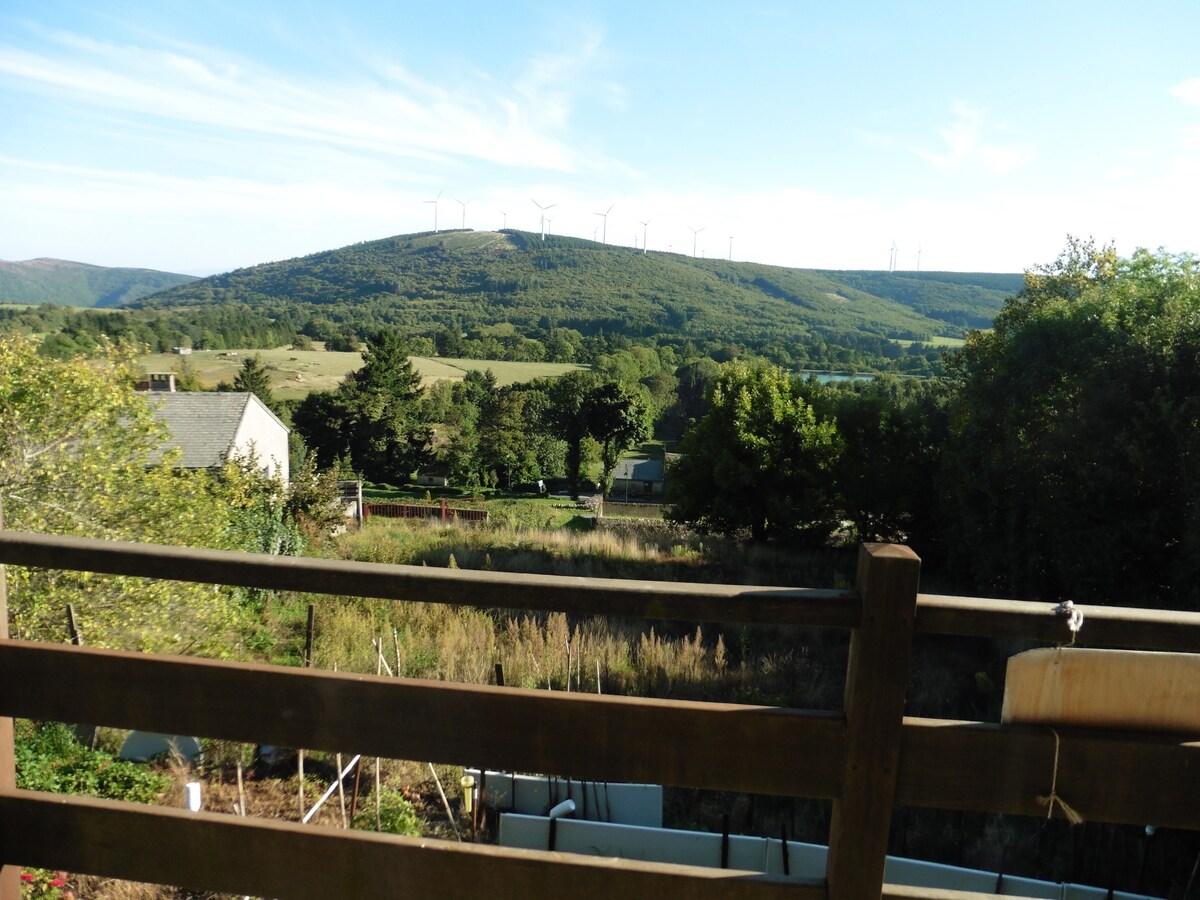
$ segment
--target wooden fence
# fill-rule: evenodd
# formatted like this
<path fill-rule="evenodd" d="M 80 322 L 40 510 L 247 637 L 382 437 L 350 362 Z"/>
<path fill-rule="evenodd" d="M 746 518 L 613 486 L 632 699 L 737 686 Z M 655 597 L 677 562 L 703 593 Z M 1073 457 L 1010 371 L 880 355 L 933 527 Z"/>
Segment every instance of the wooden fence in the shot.
<path fill-rule="evenodd" d="M 373 517 L 393 518 L 439 519 L 443 522 L 452 522 L 487 523 L 489 514 L 487 510 L 481 509 L 449 506 L 444 498 L 438 505 L 397 502 L 382 502 L 368 501 L 363 503 L 364 521 Z"/>
<path fill-rule="evenodd" d="M 1200 742 L 1174 736 L 990 724 L 903 716 L 913 634 L 983 635 L 1061 643 L 1067 630 L 1049 604 L 918 595 L 919 559 L 902 545 L 863 546 L 855 591 L 705 585 L 508 574 L 251 555 L 0 531 L 0 562 L 197 582 L 595 615 L 828 627 L 851 630 L 844 712 L 832 713 L 756 706 L 556 693 L 220 662 L 0 640 L 0 714 L 410 759 L 472 764 L 609 781 L 623 780 L 833 800 L 826 879 L 804 884 L 756 874 L 396 837 L 16 790 L 9 719 L 0 721 L 0 900 L 15 898 L 17 864 L 278 898 L 374 896 L 380 889 L 442 897 L 550 897 L 792 898 L 975 897 L 980 895 L 884 885 L 884 861 L 893 807 L 903 805 L 1047 816 L 1040 799 L 1054 789 L 1088 820 L 1200 829 Z M 1200 651 L 1200 614 L 1089 607 L 1081 645 Z"/>

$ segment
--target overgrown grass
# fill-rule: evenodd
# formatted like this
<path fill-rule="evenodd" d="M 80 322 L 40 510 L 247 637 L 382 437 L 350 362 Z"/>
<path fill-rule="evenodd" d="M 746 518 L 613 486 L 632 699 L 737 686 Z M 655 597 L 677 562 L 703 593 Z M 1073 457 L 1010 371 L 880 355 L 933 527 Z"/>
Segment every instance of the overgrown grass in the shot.
<path fill-rule="evenodd" d="M 721 627 L 667 622 L 653 623 L 503 610 L 481 610 L 427 603 L 300 595 L 290 603 L 291 647 L 299 648 L 303 617 L 296 612 L 311 602 L 316 610 L 315 666 L 373 673 L 381 666 L 376 647 L 381 646 L 385 664 L 400 675 L 470 683 L 492 683 L 498 662 L 509 686 L 682 698 L 729 700 L 835 708 L 841 689 L 841 669 L 818 664 L 829 637 L 815 631 Z M 579 532 L 511 526 L 476 528 L 389 521 L 343 536 L 335 549 L 343 558 L 374 562 L 595 577 L 827 586 L 844 582 L 845 557 L 831 553 L 803 553 L 767 548 L 744 548 L 722 539 L 678 534 L 641 535 L 600 530 Z"/>

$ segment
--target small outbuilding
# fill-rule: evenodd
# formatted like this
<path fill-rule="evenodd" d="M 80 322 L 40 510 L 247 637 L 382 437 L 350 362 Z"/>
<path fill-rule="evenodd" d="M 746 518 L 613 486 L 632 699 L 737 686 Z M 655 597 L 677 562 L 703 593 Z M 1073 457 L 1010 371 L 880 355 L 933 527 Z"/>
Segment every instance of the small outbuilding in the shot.
<path fill-rule="evenodd" d="M 614 500 L 629 497 L 662 497 L 664 489 L 664 468 L 662 460 L 646 459 L 620 459 L 614 471 L 613 486 L 608 496 Z"/>

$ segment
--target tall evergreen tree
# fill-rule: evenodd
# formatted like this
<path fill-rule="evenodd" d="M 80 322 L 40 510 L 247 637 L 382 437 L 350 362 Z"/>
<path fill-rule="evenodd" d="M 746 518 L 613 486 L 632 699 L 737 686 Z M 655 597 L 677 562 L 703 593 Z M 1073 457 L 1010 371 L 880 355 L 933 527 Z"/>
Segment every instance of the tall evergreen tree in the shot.
<path fill-rule="evenodd" d="M 431 432 L 422 410 L 420 375 L 413 369 L 402 341 L 394 330 L 382 330 L 369 337 L 363 352 L 364 366 L 350 374 L 335 392 L 312 392 L 297 408 L 293 420 L 309 447 L 314 450 L 322 467 L 330 466 L 341 457 L 348 456 L 354 469 L 372 481 L 394 482 L 407 480 L 428 457 Z"/>
<path fill-rule="evenodd" d="M 268 372 L 259 355 L 242 359 L 241 367 L 234 379 L 233 384 L 234 390 L 253 393 L 267 406 L 273 410 L 275 409 L 275 402 Z"/>

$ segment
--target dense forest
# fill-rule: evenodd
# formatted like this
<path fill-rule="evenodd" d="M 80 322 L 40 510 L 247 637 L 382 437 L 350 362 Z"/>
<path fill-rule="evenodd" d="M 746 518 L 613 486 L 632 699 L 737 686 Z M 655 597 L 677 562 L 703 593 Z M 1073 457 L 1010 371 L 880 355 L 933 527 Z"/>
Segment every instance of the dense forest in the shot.
<path fill-rule="evenodd" d="M 105 267 L 45 258 L 18 262 L 0 261 L 0 302 L 38 305 L 46 303 L 79 307 L 114 307 L 137 300 L 147 295 L 195 280 L 190 276 L 138 268 Z"/>
<path fill-rule="evenodd" d="M 718 361 L 753 354 L 791 368 L 852 369 L 928 374 L 938 371 L 941 351 L 921 343 L 937 337 L 961 337 L 969 327 L 985 327 L 1020 284 L 1020 275 L 955 275 L 939 273 L 840 273 L 691 258 L 677 254 L 638 252 L 579 239 L 551 237 L 543 242 L 528 233 L 459 231 L 398 236 L 193 281 L 124 306 L 127 321 L 38 309 L 0 309 L 0 317 L 33 334 L 61 332 L 83 352 L 99 333 L 129 335 L 160 351 L 179 345 L 210 349 L 274 346 L 302 337 L 327 342 L 332 349 L 350 349 L 382 327 L 399 330 L 415 354 L 586 363 L 601 353 L 632 344 L 673 347 L 680 356 L 707 356 Z M 55 352 L 64 358 L 72 349 L 64 338 Z"/>

